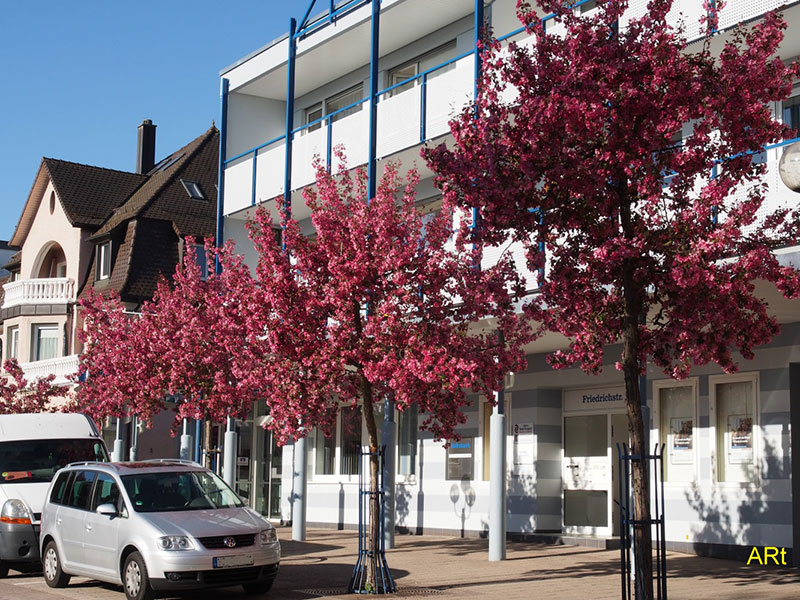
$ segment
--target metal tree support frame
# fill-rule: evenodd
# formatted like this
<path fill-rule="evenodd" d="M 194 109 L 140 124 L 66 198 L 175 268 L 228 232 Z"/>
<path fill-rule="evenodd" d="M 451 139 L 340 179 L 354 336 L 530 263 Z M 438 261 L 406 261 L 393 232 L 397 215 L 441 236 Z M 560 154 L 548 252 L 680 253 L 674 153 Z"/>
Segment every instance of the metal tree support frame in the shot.
<path fill-rule="evenodd" d="M 385 511 L 383 474 L 385 446 L 383 446 L 375 453 L 360 451 L 359 473 L 359 501 L 358 558 L 348 588 L 349 593 L 368 594 L 388 594 L 396 591 L 396 586 L 389 570 L 385 555 L 384 516 Z M 376 517 L 377 523 L 373 548 L 377 548 L 374 562 L 370 560 L 372 554 L 369 549 L 370 544 L 369 508 L 374 495 L 378 495 L 379 513 Z M 369 463 L 370 458 L 377 455 L 379 460 L 378 477 L 378 492 L 370 491 Z M 375 583 L 375 589 L 367 589 L 368 571 L 371 561 L 374 569 L 373 576 Z"/>
<path fill-rule="evenodd" d="M 620 549 L 621 584 L 621 600 L 639 599 L 633 579 L 634 567 L 631 557 L 636 555 L 636 537 L 634 533 L 637 528 L 650 527 L 653 533 L 654 563 L 654 586 L 655 598 L 659 600 L 667 600 L 667 583 L 664 502 L 664 472 L 663 461 L 665 445 L 656 443 L 653 454 L 645 455 L 631 454 L 627 444 L 617 444 L 619 469 Z M 631 473 L 632 463 L 647 459 L 649 463 L 649 473 L 653 474 L 651 518 L 647 520 L 637 519 L 634 509 L 631 481 Z"/>

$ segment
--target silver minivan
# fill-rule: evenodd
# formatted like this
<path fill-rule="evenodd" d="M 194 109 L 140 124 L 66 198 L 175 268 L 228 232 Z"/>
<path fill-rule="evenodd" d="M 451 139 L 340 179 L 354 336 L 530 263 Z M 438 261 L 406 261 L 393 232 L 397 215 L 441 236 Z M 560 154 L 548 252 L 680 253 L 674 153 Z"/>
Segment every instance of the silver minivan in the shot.
<path fill-rule="evenodd" d="M 280 545 L 274 528 L 268 521 L 251 509 L 215 474 L 194 462 L 166 460 L 124 463 L 75 463 L 60 471 L 51 486 L 43 509 L 40 543 L 44 577 L 49 587 L 67 586 L 71 576 L 76 575 L 122 585 L 128 600 L 150 600 L 158 591 L 177 591 L 204 587 L 242 585 L 247 593 L 266 594 L 276 576 L 280 559 Z"/>

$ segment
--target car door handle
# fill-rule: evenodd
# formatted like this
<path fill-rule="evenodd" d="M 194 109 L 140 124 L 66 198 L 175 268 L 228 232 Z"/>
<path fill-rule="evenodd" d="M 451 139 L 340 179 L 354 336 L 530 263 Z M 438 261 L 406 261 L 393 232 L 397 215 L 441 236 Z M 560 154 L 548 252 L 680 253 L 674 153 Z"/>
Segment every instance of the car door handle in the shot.
<path fill-rule="evenodd" d="M 62 524 L 62 520 L 61 518 L 57 518 L 56 520 L 56 524 L 58 525 Z"/>
<path fill-rule="evenodd" d="M 91 531 L 92 530 L 92 526 L 89 524 L 88 524 L 85 526 L 87 531 Z"/>

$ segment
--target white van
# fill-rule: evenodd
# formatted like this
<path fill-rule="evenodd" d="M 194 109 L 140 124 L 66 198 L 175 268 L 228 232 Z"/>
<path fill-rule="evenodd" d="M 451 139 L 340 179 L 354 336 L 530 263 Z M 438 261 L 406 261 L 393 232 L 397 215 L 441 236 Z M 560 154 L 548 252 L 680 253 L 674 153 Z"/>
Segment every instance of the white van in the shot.
<path fill-rule="evenodd" d="M 5 577 L 10 567 L 22 566 L 18 563 L 39 563 L 38 543 L 41 514 L 49 484 L 58 470 L 70 463 L 80 461 L 108 461 L 108 454 L 100 433 L 91 419 L 82 414 L 50 413 L 0 415 L 0 577 Z"/>

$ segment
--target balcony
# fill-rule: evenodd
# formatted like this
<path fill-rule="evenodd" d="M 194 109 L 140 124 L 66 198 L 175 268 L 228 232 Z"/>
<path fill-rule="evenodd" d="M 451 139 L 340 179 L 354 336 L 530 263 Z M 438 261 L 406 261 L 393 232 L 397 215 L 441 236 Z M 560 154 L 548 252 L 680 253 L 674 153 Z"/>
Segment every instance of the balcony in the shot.
<path fill-rule="evenodd" d="M 55 374 L 55 379 L 52 383 L 60 385 L 71 383 L 69 376 L 78 372 L 78 355 L 71 355 L 69 356 L 61 357 L 20 364 L 29 383 L 33 383 L 37 378 L 45 378 L 51 374 Z"/>
<path fill-rule="evenodd" d="M 24 305 L 41 305 L 64 304 L 74 301 L 74 281 L 70 278 L 44 278 L 40 279 L 29 279 L 8 283 L 3 286 L 5 294 L 3 303 L 0 308 L 4 309 Z"/>

